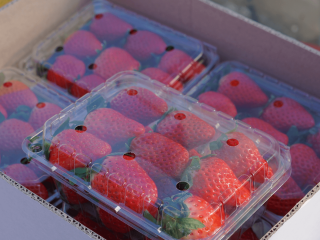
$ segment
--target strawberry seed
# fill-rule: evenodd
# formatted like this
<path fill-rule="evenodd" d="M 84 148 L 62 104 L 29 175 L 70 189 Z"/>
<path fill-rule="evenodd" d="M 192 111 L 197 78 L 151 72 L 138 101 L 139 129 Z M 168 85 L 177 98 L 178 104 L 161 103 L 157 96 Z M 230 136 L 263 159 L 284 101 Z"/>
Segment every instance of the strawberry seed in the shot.
<path fill-rule="evenodd" d="M 228 141 L 227 139 L 227 144 L 230 146 L 237 146 L 239 143 L 240 142 L 236 139 L 229 139 Z"/>

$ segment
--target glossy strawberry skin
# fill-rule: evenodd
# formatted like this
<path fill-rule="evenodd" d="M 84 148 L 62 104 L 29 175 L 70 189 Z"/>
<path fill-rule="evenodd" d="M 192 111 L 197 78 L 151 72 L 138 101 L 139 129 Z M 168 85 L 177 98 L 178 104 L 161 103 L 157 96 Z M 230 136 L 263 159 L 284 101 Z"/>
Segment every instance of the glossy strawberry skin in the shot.
<path fill-rule="evenodd" d="M 60 112 L 62 109 L 58 106 L 52 103 L 46 102 L 42 102 L 44 103 L 38 103 L 34 108 L 31 113 L 29 120 L 29 124 L 35 129 L 37 129 L 43 126 L 48 119 L 49 119 Z"/>
<path fill-rule="evenodd" d="M 102 84 L 106 81 L 103 78 L 97 75 L 93 74 L 87 76 L 85 76 L 80 79 L 74 83 L 70 90 L 70 93 L 74 96 L 78 98 L 79 98 L 90 92 L 95 88 L 101 84 Z"/>
<path fill-rule="evenodd" d="M 128 70 L 139 70 L 140 66 L 140 63 L 132 57 L 129 53 L 124 50 L 120 48 L 114 47 L 110 47 L 103 51 L 95 61 L 94 73 L 100 76 L 104 79 L 108 79 L 117 73 Z"/>
<path fill-rule="evenodd" d="M 20 120 L 16 119 L 8 119 L 1 123 L 0 124 L 0 150 L 7 151 L 9 151 L 20 150 L 23 140 L 29 135 L 34 132 L 33 128 L 30 124 Z"/>
<path fill-rule="evenodd" d="M 161 117 L 168 109 L 167 103 L 163 99 L 159 97 L 149 90 L 144 88 L 134 87 L 129 88 L 122 91 L 110 101 L 111 108 L 119 112 L 125 116 L 138 122 L 144 125 L 148 125 L 156 120 L 161 118 Z"/>
<path fill-rule="evenodd" d="M 239 240 L 259 240 L 259 239 L 253 231 L 252 228 L 250 228 L 246 230 L 241 236 Z"/>
<path fill-rule="evenodd" d="M 25 187 L 29 190 L 41 197 L 41 198 L 46 199 L 48 198 L 48 192 L 44 185 L 40 182 L 34 172 L 26 166 L 22 164 L 13 164 L 4 169 L 3 172 L 10 177 Z"/>
<path fill-rule="evenodd" d="M 307 142 L 312 145 L 312 149 L 319 155 L 320 155 L 320 132 L 317 133 L 313 135 L 309 135 L 307 139 Z"/>
<path fill-rule="evenodd" d="M 253 177 L 253 181 L 263 183 L 266 177 L 270 179 L 273 175 L 273 171 L 268 165 L 268 164 L 263 158 L 260 154 L 258 149 L 252 140 L 250 139 L 242 133 L 238 132 L 233 132 L 228 134 L 227 133 L 228 140 L 222 142 L 223 146 L 218 150 L 213 151 L 213 154 L 216 154 L 216 157 L 224 160 L 234 172 L 238 178 L 244 174 L 249 176 L 252 175 Z M 229 139 L 233 139 L 239 143 L 236 145 L 232 145 L 231 142 L 228 142 Z"/>
<path fill-rule="evenodd" d="M 78 30 L 70 35 L 66 40 L 64 44 L 64 52 L 68 55 L 72 55 L 77 57 L 80 58 L 88 57 L 96 55 L 98 51 L 102 50 L 102 45 L 101 43 L 91 32 L 83 30 Z"/>
<path fill-rule="evenodd" d="M 65 197 L 69 204 L 76 205 L 83 203 L 85 203 L 89 201 L 83 197 L 75 192 L 75 191 L 70 188 L 69 188 L 65 185 L 61 185 L 61 190 L 62 190 Z"/>
<path fill-rule="evenodd" d="M 282 185 L 278 191 L 267 201 L 267 205 L 266 205 L 268 210 L 278 215 L 283 216 L 287 214 L 304 196 L 304 194 L 294 180 L 290 177 L 284 185 Z"/>
<path fill-rule="evenodd" d="M 302 144 L 295 144 L 290 147 L 290 152 L 292 159 L 292 174 L 291 176 L 295 181 L 299 187 L 303 190 L 309 186 L 314 187 L 320 180 L 320 176 L 319 172 L 320 166 L 320 159 L 316 155 L 312 148 L 306 145 Z"/>
<path fill-rule="evenodd" d="M 235 106 L 229 98 L 222 94 L 217 92 L 210 91 L 203 93 L 198 97 L 199 101 L 199 102 L 204 103 L 214 108 L 218 111 L 224 112 L 234 118 L 237 114 L 237 110 Z"/>
<path fill-rule="evenodd" d="M 132 28 L 132 26 L 128 23 L 114 15 L 110 13 L 105 13 L 103 14 L 99 14 L 95 16 L 91 25 L 90 26 L 90 31 L 96 35 L 100 40 L 113 41 L 117 40 L 125 36 Z"/>
<path fill-rule="evenodd" d="M 158 133 L 145 133 L 133 139 L 130 146 L 131 151 L 135 154 L 137 161 L 141 167 L 145 169 L 150 176 L 156 177 L 159 173 L 156 169 L 160 169 L 166 174 L 174 178 L 178 179 L 189 164 L 189 154 L 187 150 L 181 145 L 169 139 Z M 150 167 L 150 162 L 154 167 Z"/>
<path fill-rule="evenodd" d="M 84 63 L 80 60 L 70 55 L 63 55 L 58 57 L 57 57 L 55 62 L 54 63 L 50 68 L 48 71 L 47 77 L 48 81 L 52 82 L 61 87 L 61 88 L 68 89 L 72 86 L 74 81 L 79 77 L 81 77 L 85 74 L 86 68 Z"/>
<path fill-rule="evenodd" d="M 228 74 L 221 78 L 219 85 L 218 92 L 223 94 L 229 98 L 237 107 L 244 108 L 251 108 L 258 107 L 262 106 L 267 103 L 268 99 L 266 95 L 254 81 L 249 77 L 245 74 L 240 72 L 233 72 Z"/>
<path fill-rule="evenodd" d="M 274 137 L 276 140 L 281 142 L 285 144 L 286 146 L 288 143 L 288 136 L 285 134 L 276 130 L 273 126 L 266 122 L 260 119 L 256 118 L 246 118 L 242 120 L 242 121 L 246 123 L 252 127 L 260 130 Z"/>
<path fill-rule="evenodd" d="M 140 30 L 138 31 L 132 31 L 128 37 L 126 43 L 124 47 L 125 50 L 129 53 L 135 58 L 140 61 L 143 61 L 149 59 L 154 54 L 158 55 L 162 54 L 165 50 L 166 48 L 166 44 L 162 39 L 161 37 L 154 33 L 149 31 Z"/>
<path fill-rule="evenodd" d="M 112 150 L 109 144 L 97 138 L 91 134 L 87 132 L 73 130 L 73 129 L 63 131 L 53 138 L 52 143 L 50 147 L 50 154 L 49 161 L 53 164 L 61 167 L 68 171 L 77 168 L 87 167 L 89 163 L 94 161 L 111 153 Z"/>
<path fill-rule="evenodd" d="M 131 229 L 129 226 L 109 213 L 100 208 L 98 208 L 98 213 L 100 217 L 102 223 L 106 226 L 111 230 L 117 233 L 126 233 L 130 231 Z"/>
<path fill-rule="evenodd" d="M 83 124 L 87 127 L 87 132 L 88 132 L 101 139 L 107 142 L 112 146 L 116 146 L 123 145 L 128 141 L 128 139 L 142 134 L 146 131 L 143 125 L 133 120 L 126 117 L 120 113 L 112 109 L 106 108 L 100 108 L 88 114 Z"/>
<path fill-rule="evenodd" d="M 180 143 L 183 146 L 188 149 L 192 149 L 194 148 L 210 142 L 210 140 L 214 137 L 215 133 L 215 129 L 210 125 L 206 122 L 190 112 L 184 111 L 173 111 L 166 116 L 157 126 L 157 132 L 171 139 L 176 142 Z"/>
<path fill-rule="evenodd" d="M 291 126 L 296 126 L 300 130 L 304 130 L 313 127 L 315 124 L 314 120 L 312 116 L 304 107 L 294 100 L 286 97 L 281 97 L 275 99 L 264 111 L 261 117 L 262 119 L 270 124 L 277 129 L 281 131 L 286 132 L 290 129 Z"/>

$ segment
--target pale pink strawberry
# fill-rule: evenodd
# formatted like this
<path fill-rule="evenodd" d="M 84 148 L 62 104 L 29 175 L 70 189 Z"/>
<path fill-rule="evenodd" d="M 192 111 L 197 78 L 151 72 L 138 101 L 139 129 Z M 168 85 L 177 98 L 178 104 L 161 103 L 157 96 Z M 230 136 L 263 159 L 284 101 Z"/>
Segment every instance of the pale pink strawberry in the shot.
<path fill-rule="evenodd" d="M 199 101 L 199 102 L 204 103 L 214 108 L 218 111 L 224 112 L 232 117 L 235 117 L 237 114 L 237 110 L 235 106 L 229 98 L 222 94 L 217 92 L 210 91 L 203 93 L 198 97 Z"/>
<path fill-rule="evenodd" d="M 100 75 L 103 79 L 108 79 L 117 73 L 128 70 L 139 70 L 140 66 L 140 63 L 133 58 L 129 53 L 124 50 L 120 48 L 115 47 L 111 47 L 103 51 L 100 55 L 95 61 L 94 66 L 94 73 Z"/>
<path fill-rule="evenodd" d="M 117 40 L 125 36 L 132 28 L 132 26 L 128 23 L 114 15 L 110 13 L 106 13 L 102 14 L 97 14 L 93 20 L 93 21 L 90 26 L 90 31 L 96 35 L 100 40 L 113 41 Z"/>
<path fill-rule="evenodd" d="M 66 40 L 64 44 L 64 52 L 68 55 L 72 55 L 81 58 L 88 57 L 96 55 L 98 51 L 102 50 L 102 45 L 100 41 L 95 37 L 95 35 L 88 31 L 82 30 L 78 30 L 70 35 Z"/>
<path fill-rule="evenodd" d="M 291 126 L 296 126 L 298 130 L 304 130 L 312 127 L 316 124 L 312 116 L 304 107 L 294 100 L 286 97 L 281 97 L 275 99 L 264 111 L 262 115 L 262 119 L 270 124 L 277 129 L 281 131 L 287 132 Z"/>
<path fill-rule="evenodd" d="M 267 95 L 263 92 L 260 88 L 250 77 L 243 73 L 239 72 L 231 72 L 220 79 L 218 91 L 226 96 L 238 107 L 243 108 L 241 107 L 251 108 L 258 107 L 262 106 L 267 103 L 268 99 Z"/>
<path fill-rule="evenodd" d="M 80 79 L 74 83 L 71 89 L 70 88 L 70 93 L 74 96 L 78 98 L 79 98 L 86 94 L 90 92 L 96 87 L 105 82 L 105 80 L 99 76 L 94 74 L 86 76 L 85 76 Z"/>
<path fill-rule="evenodd" d="M 0 112 L 6 120 L 7 116 L 8 117 L 7 111 L 5 109 L 1 104 L 0 106 Z"/>
<path fill-rule="evenodd" d="M 37 129 L 43 126 L 45 122 L 53 116 L 59 113 L 62 109 L 58 106 L 52 103 L 46 102 L 41 102 L 36 105 L 36 106 L 32 111 L 29 120 L 29 122 L 34 129 Z"/>

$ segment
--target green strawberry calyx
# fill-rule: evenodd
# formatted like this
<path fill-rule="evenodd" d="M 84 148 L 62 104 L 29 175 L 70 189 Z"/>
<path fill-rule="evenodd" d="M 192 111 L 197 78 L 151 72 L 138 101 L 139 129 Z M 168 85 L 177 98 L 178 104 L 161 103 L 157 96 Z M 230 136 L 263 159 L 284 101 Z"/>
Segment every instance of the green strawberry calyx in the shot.
<path fill-rule="evenodd" d="M 174 111 L 177 111 L 177 109 L 172 107 L 173 108 L 171 108 L 161 116 L 161 117 L 156 124 L 151 127 L 154 132 L 156 132 L 157 128 L 157 127 L 162 120 L 166 118 L 167 115 Z"/>
<path fill-rule="evenodd" d="M 223 145 L 223 142 L 227 141 L 229 139 L 227 135 L 228 134 L 236 131 L 238 127 L 238 124 L 236 124 L 235 128 L 225 133 L 222 133 L 220 137 L 215 141 L 210 142 L 209 146 L 211 151 L 215 151 L 221 149 Z"/>

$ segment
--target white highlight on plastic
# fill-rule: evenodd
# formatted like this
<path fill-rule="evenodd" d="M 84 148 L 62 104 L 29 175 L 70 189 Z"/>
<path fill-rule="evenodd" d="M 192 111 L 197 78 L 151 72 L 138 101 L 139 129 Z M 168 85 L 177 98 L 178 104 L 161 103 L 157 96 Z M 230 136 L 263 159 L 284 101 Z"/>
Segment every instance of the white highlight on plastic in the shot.
<path fill-rule="evenodd" d="M 92 189 L 91 184 L 90 186 L 89 184 L 88 189 Z"/>
<path fill-rule="evenodd" d="M 53 172 L 58 168 L 54 166 L 51 168 L 52 172 Z"/>
<path fill-rule="evenodd" d="M 161 231 L 161 228 L 160 226 L 157 230 L 160 234 Z"/>
<path fill-rule="evenodd" d="M 118 206 L 114 209 L 116 213 L 120 211 L 122 209 L 120 208 L 122 207 Z"/>

